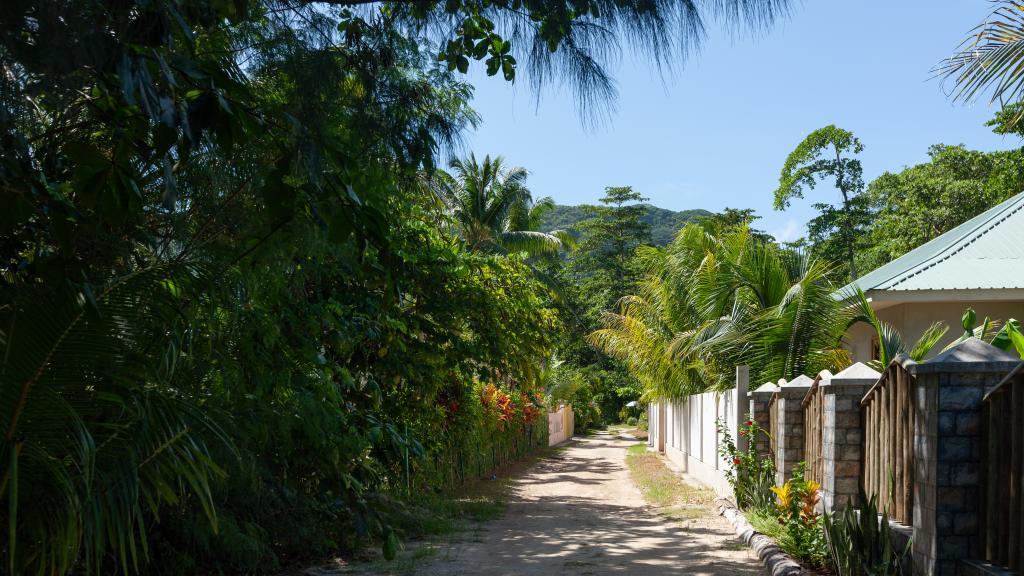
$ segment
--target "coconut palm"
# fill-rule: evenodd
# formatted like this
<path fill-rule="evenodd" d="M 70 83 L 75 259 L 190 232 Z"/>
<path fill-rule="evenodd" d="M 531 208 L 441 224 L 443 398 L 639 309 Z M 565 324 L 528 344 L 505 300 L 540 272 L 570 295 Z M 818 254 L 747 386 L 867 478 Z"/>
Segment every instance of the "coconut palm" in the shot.
<path fill-rule="evenodd" d="M 591 341 L 605 352 L 625 362 L 635 376 L 645 385 L 645 397 L 677 397 L 731 385 L 734 365 L 749 364 L 754 379 L 769 380 L 837 368 L 849 362 L 839 343 L 846 324 L 832 295 L 832 268 L 824 263 L 805 261 L 773 244 L 757 240 L 746 229 L 716 237 L 694 224 L 683 229 L 667 250 L 648 249 L 643 253 L 649 268 L 638 293 L 621 299 L 619 310 L 605 315 L 605 327 L 591 334 Z"/>
<path fill-rule="evenodd" d="M 454 174 L 438 171 L 434 178 L 435 191 L 445 204 L 454 221 L 457 231 L 471 250 L 494 253 L 523 251 L 532 255 L 556 253 L 573 245 L 574 239 L 567 231 L 559 230 L 548 233 L 537 231 L 542 215 L 555 207 L 550 196 L 535 200 L 524 182 L 530 173 L 522 167 L 506 166 L 503 158 L 487 156 L 479 163 L 474 154 L 467 158 L 453 160 L 450 164 Z"/>

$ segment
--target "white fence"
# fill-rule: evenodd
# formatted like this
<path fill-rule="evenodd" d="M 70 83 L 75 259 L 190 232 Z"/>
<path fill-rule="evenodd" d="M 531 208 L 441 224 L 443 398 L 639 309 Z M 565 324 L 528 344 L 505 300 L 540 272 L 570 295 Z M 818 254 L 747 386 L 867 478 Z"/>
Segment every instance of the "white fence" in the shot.
<path fill-rule="evenodd" d="M 722 496 L 732 493 L 725 474 L 729 463 L 717 455 L 720 438 L 716 423 L 721 422 L 728 428 L 730 434 L 742 449 L 746 439 L 738 436 L 738 424 L 743 421 L 749 408 L 747 397 L 748 379 L 747 367 L 737 367 L 737 386 L 720 394 L 712 392 L 690 396 L 682 400 L 654 402 L 648 406 L 649 430 L 648 445 L 660 452 L 692 478 L 712 488 Z"/>
<path fill-rule="evenodd" d="M 571 438 L 574 432 L 574 415 L 571 407 L 567 405 L 563 405 L 559 410 L 548 413 L 548 430 L 549 436 L 548 443 L 550 447 L 561 443 Z"/>

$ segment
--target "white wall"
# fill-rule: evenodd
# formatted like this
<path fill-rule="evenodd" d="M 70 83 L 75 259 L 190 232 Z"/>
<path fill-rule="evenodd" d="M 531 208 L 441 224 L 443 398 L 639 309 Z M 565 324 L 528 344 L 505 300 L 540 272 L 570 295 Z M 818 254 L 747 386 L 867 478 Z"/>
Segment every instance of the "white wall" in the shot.
<path fill-rule="evenodd" d="M 548 412 L 548 424 L 549 446 L 553 446 L 561 443 L 571 438 L 574 431 L 574 415 L 570 406 L 564 405 L 556 411 Z"/>
<path fill-rule="evenodd" d="M 648 404 L 650 426 L 648 445 L 654 449 L 661 449 L 669 460 L 692 478 L 715 490 L 720 495 L 731 495 L 731 490 L 725 475 L 728 465 L 727 461 L 717 455 L 720 438 L 716 423 L 723 420 L 735 442 L 738 438 L 738 425 L 746 416 L 748 409 L 746 368 L 738 368 L 737 387 L 721 393 L 710 392 L 691 396 L 681 400 Z"/>

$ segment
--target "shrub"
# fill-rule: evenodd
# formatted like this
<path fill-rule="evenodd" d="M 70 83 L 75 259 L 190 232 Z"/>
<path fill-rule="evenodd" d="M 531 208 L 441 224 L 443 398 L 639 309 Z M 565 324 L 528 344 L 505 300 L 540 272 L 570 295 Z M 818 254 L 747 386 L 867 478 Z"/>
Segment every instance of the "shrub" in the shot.
<path fill-rule="evenodd" d="M 750 419 L 739 425 L 739 434 L 749 439 L 747 450 L 738 450 L 727 427 L 721 420 L 716 425 L 722 439 L 719 446 L 719 455 L 728 462 L 727 478 L 733 490 L 737 506 L 743 509 L 772 510 L 776 501 L 773 492 L 775 471 L 774 462 L 770 459 L 761 457 L 756 453 L 755 440 L 760 434 L 768 434 Z"/>
<path fill-rule="evenodd" d="M 859 499 L 860 504 L 856 509 L 850 504 L 842 511 L 834 515 L 825 514 L 822 519 L 823 528 L 833 569 L 838 576 L 885 576 L 902 574 L 902 566 L 910 548 L 910 543 L 901 553 L 893 548 L 887 514 L 883 512 L 879 522 L 879 517 L 876 497 L 867 498 L 862 492 Z"/>
<path fill-rule="evenodd" d="M 626 423 L 627 425 L 632 427 L 636 427 L 638 423 L 638 419 L 635 417 L 631 416 L 626 419 Z"/>
<path fill-rule="evenodd" d="M 637 427 L 641 430 L 648 431 L 649 425 L 648 416 L 646 412 L 642 412 L 640 416 L 637 423 Z"/>
<path fill-rule="evenodd" d="M 779 524 L 786 528 L 789 546 L 782 548 L 789 554 L 818 567 L 828 566 L 828 552 L 820 517 L 816 509 L 819 499 L 820 487 L 816 481 L 804 479 L 805 463 L 801 462 L 794 468 L 792 478 L 782 486 L 772 488 L 778 499 L 776 506 Z"/>

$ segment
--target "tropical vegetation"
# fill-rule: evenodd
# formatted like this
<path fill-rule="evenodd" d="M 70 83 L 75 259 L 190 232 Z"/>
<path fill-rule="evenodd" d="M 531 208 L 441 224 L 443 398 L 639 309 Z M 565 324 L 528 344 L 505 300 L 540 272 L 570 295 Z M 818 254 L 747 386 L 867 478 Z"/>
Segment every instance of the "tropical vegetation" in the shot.
<path fill-rule="evenodd" d="M 379 543 L 392 555 L 398 542 L 389 502 L 474 481 L 544 440 L 542 369 L 562 345 L 563 310 L 535 260 L 570 238 L 537 233 L 538 219 L 551 202 L 532 198 L 522 184 L 523 174 L 495 159 L 457 161 L 452 178 L 437 170 L 479 118 L 471 108 L 472 89 L 462 76 L 473 66 L 503 81 L 522 80 L 537 89 L 560 83 L 574 91 L 585 121 L 609 109 L 616 91 L 608 70 L 623 38 L 657 62 L 675 61 L 700 44 L 709 18 L 758 30 L 786 12 L 785 0 L 746 1 L 722 12 L 675 2 L 280 2 L 276 0 L 96 2 L 17 0 L 0 9 L 0 403 L 0 553 L 6 574 L 267 573 Z"/>
<path fill-rule="evenodd" d="M 716 235 L 700 225 L 689 225 L 667 249 L 643 248 L 639 256 L 646 268 L 637 293 L 623 298 L 618 309 L 605 314 L 605 326 L 591 334 L 591 341 L 602 351 L 623 362 L 644 386 L 645 396 L 677 398 L 711 389 L 721 390 L 732 386 L 734 365 L 749 364 L 752 381 L 772 381 L 845 365 L 849 359 L 839 342 L 848 325 L 832 295 L 836 287 L 830 280 L 834 268 L 826 262 L 809 260 L 776 244 L 759 241 L 744 226 Z"/>
<path fill-rule="evenodd" d="M 609 186 L 598 205 L 582 207 L 567 226 L 552 226 L 559 211 L 551 198 L 531 192 L 527 170 L 499 157 L 464 154 L 463 135 L 479 122 L 466 74 L 474 67 L 497 82 L 522 82 L 536 92 L 558 84 L 571 91 L 585 123 L 611 110 L 617 90 L 609 71 L 626 48 L 669 68 L 701 46 L 711 22 L 760 31 L 788 12 L 788 0 L 702 2 L 590 0 L 405 2 L 241 0 L 91 1 L 11 0 L 0 9 L 0 512 L 2 569 L 10 574 L 269 573 L 378 545 L 390 557 L 406 533 L 394 511 L 416 498 L 443 498 L 546 443 L 545 410 L 571 403 L 581 429 L 623 419 L 627 402 L 725 388 L 739 362 L 761 381 L 838 368 L 849 362 L 840 338 L 852 321 L 865 320 L 879 332 L 887 360 L 906 346 L 866 309 L 832 297 L 846 279 L 957 225 L 1017 191 L 1023 178 L 1020 150 L 990 153 L 936 145 L 928 162 L 862 185 L 858 138 L 833 126 L 813 133 L 784 165 L 776 200 L 783 207 L 820 182 L 836 183 L 844 203 L 823 206 L 804 246 L 781 245 L 757 229 L 751 209 L 665 215 L 629 186 Z M 1002 3 L 1000 24 L 946 68 L 968 98 L 994 83 L 1000 95 L 1017 97 L 1015 17 Z M 1019 325 L 1009 321 L 990 336 L 999 346 L 1023 348 Z M 1016 135 L 1017 108 L 1009 106 L 995 119 L 995 131 Z M 931 349 L 938 326 L 911 355 Z"/>

